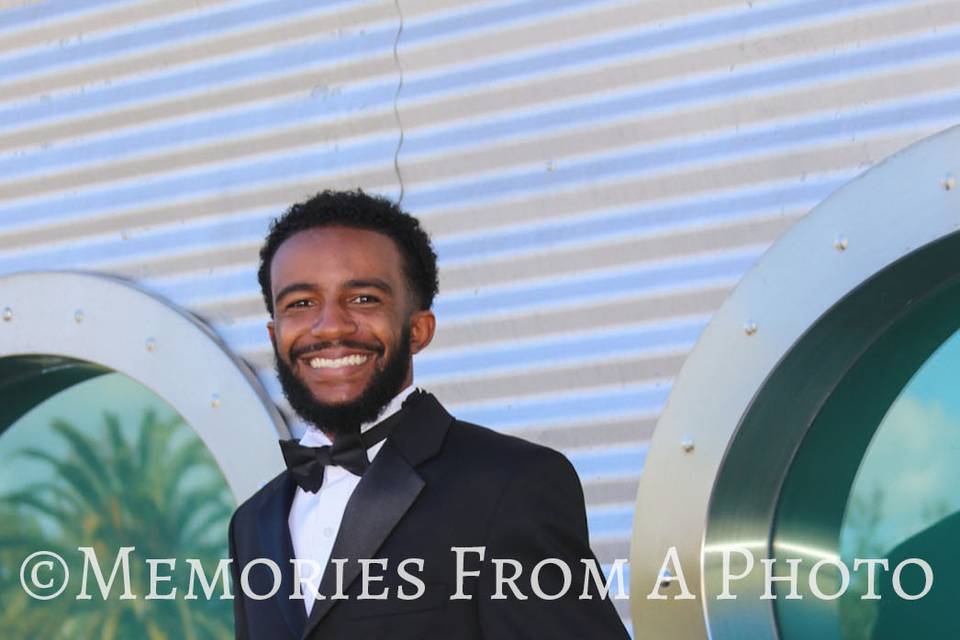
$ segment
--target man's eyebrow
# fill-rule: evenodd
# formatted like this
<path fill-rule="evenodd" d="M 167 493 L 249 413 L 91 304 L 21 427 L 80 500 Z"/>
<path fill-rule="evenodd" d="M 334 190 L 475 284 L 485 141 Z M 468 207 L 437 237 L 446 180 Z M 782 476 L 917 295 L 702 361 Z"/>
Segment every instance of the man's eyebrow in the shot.
<path fill-rule="evenodd" d="M 392 294 L 394 289 L 384 280 L 377 278 L 371 278 L 369 279 L 356 279 L 350 280 L 345 283 L 345 288 L 372 288 L 380 290 L 387 294 Z"/>
<path fill-rule="evenodd" d="M 286 286 L 281 289 L 276 296 L 276 300 L 279 301 L 288 295 L 298 292 L 305 292 L 312 293 L 317 291 L 316 285 L 304 282 L 297 282 Z"/>

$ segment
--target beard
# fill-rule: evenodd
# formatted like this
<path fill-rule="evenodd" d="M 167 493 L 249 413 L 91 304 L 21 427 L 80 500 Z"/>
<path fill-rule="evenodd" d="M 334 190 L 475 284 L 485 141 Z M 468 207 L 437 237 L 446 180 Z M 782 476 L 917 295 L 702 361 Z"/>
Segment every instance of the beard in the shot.
<path fill-rule="evenodd" d="M 292 408 L 303 420 L 334 436 L 344 433 L 358 432 L 361 424 L 375 421 L 387 405 L 400 391 L 407 377 L 411 364 L 410 327 L 405 326 L 391 356 L 385 361 L 382 369 L 377 369 L 359 396 L 351 401 L 335 404 L 320 402 L 293 370 L 280 356 L 274 342 L 275 366 L 284 395 Z M 348 340 L 343 346 L 362 346 L 350 345 Z M 322 347 L 331 345 L 317 345 Z"/>

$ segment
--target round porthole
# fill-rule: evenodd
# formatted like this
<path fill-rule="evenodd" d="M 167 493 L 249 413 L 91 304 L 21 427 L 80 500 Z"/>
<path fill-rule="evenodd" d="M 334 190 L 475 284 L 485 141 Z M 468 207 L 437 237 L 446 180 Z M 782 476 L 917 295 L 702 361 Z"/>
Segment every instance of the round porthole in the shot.
<path fill-rule="evenodd" d="M 282 468 L 275 439 L 288 436 L 284 422 L 247 369 L 198 321 L 126 283 L 111 278 L 77 273 L 26 273 L 0 278 L 0 459 L 0 510 L 3 514 L 0 565 L 3 594 L 0 623 L 9 637 L 139 637 L 200 638 L 225 637 L 232 633 L 232 604 L 218 596 L 186 598 L 187 593 L 204 594 L 188 561 L 198 561 L 208 579 L 214 575 L 220 559 L 227 558 L 226 526 L 235 505 L 258 488 L 259 482 Z M 106 580 L 124 548 L 132 548 L 128 555 L 130 598 L 126 597 L 122 572 L 104 599 L 82 549 L 93 552 Z M 67 569 L 56 563 L 23 568 L 24 560 L 39 552 L 63 558 Z M 152 593 L 149 560 L 175 559 L 175 564 L 162 563 L 158 575 L 171 576 Z M 175 592 L 173 600 L 148 597 Z"/>
<path fill-rule="evenodd" d="M 637 636 L 723 639 L 826 638 L 866 640 L 906 637 L 952 637 L 958 630 L 948 605 L 957 591 L 954 555 L 946 542 L 958 529 L 954 469 L 960 468 L 960 415 L 954 383 L 960 363 L 960 262 L 960 199 L 949 176 L 959 174 L 960 129 L 952 129 L 899 153 L 838 191 L 785 234 L 745 277 L 708 326 L 680 374 L 658 425 L 639 490 L 631 558 L 633 616 Z M 672 546 L 693 599 L 676 599 L 678 584 L 657 574 Z M 927 583 L 922 565 L 904 560 L 924 558 L 942 580 L 916 601 Z M 855 560 L 886 560 L 888 569 L 877 564 L 873 591 L 867 583 L 867 565 Z M 644 597 L 663 581 L 665 601 Z"/>

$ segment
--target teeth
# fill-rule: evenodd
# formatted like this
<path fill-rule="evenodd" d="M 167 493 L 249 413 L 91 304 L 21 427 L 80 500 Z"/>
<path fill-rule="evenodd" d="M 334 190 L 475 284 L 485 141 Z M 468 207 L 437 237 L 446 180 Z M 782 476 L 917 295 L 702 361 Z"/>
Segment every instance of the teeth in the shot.
<path fill-rule="evenodd" d="M 357 366 L 363 364 L 368 360 L 369 356 L 365 355 L 350 355 L 339 358 L 331 359 L 317 357 L 310 360 L 309 365 L 313 368 L 337 368 L 349 366 Z"/>

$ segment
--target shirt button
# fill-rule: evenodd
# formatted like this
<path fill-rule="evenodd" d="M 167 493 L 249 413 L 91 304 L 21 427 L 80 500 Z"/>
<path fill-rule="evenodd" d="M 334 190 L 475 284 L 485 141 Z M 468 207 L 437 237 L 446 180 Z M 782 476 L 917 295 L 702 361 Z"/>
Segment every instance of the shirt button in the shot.
<path fill-rule="evenodd" d="M 328 538 L 332 537 L 333 535 L 333 529 L 330 527 L 325 527 L 323 531 L 323 535 Z"/>

